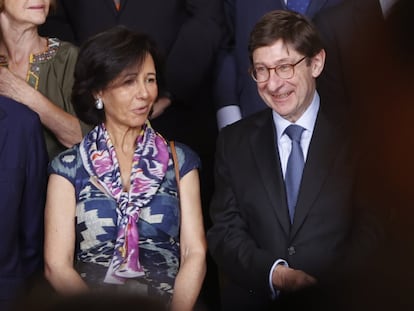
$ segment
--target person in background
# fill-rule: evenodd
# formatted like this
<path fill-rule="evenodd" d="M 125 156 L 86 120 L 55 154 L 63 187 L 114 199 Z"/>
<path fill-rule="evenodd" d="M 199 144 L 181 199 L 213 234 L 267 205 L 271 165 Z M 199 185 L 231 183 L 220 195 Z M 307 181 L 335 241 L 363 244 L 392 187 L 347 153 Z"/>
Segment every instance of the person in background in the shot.
<path fill-rule="evenodd" d="M 361 94 L 373 94 L 378 88 L 375 77 L 365 80 L 366 72 L 377 72 L 378 61 L 388 56 L 384 55 L 389 49 L 388 45 L 386 19 L 392 7 L 398 0 L 365 0 L 361 1 L 349 0 L 336 7 L 322 12 L 315 17 L 314 21 L 321 34 L 327 54 L 326 68 L 317 81 L 319 91 L 324 97 L 338 103 L 330 110 L 338 115 L 351 114 L 354 106 L 356 111 L 364 107 L 359 104 Z M 384 63 L 383 67 L 389 65 Z"/>
<path fill-rule="evenodd" d="M 4 311 L 8 310 L 15 304 L 17 299 L 26 293 L 33 279 L 42 270 L 43 246 L 43 220 L 47 178 L 47 165 L 48 159 L 40 121 L 38 115 L 23 105 L 7 97 L 0 96 L 0 188 L 1 196 L 0 211 L 2 215 L 0 222 L 1 241 L 0 262 L 0 310 Z"/>
<path fill-rule="evenodd" d="M 57 156 L 51 163 L 46 206 L 45 227 L 45 273 L 52 286 L 61 294 L 68 295 L 90 290 L 126 291 L 163 300 L 173 310 L 192 310 L 197 300 L 206 271 L 206 246 L 201 207 L 198 170 L 200 161 L 196 153 L 184 144 L 176 143 L 177 162 L 173 160 L 172 152 L 167 141 L 152 127 L 148 118 L 152 107 L 158 96 L 157 78 L 161 75 L 157 50 L 148 36 L 134 32 L 122 26 L 116 26 L 105 32 L 93 36 L 81 46 L 75 72 L 75 81 L 72 96 L 75 109 L 82 121 L 95 126 L 80 143 Z M 179 166 L 175 175 L 174 164 Z"/>
<path fill-rule="evenodd" d="M 227 20 L 228 30 L 228 35 L 220 52 L 216 67 L 216 76 L 213 93 L 217 112 L 217 123 L 219 129 L 253 113 L 266 108 L 266 106 L 257 94 L 255 83 L 251 79 L 248 73 L 249 61 L 247 47 L 249 35 L 255 24 L 266 12 L 273 10 L 291 10 L 296 11 L 312 19 L 318 12 L 342 2 L 344 0 L 326 0 L 322 1 L 318 0 L 269 0 L 257 2 L 258 3 L 247 0 L 225 0 L 224 3 Z"/>
<path fill-rule="evenodd" d="M 319 88 L 327 96 L 334 99 L 343 100 L 343 111 L 351 116 L 355 129 L 354 139 L 360 149 L 369 149 L 362 167 L 370 170 L 369 178 L 366 182 L 376 200 L 376 209 L 384 211 L 388 215 L 386 239 L 375 261 L 365 269 L 354 284 L 349 300 L 355 302 L 348 310 L 411 310 L 414 306 L 412 296 L 414 271 L 413 265 L 414 257 L 414 213 L 412 199 L 414 164 L 411 157 L 414 151 L 413 124 L 414 107 L 412 97 L 414 63 L 412 57 L 414 50 L 414 25 L 412 17 L 414 10 L 414 2 L 409 0 L 375 0 L 355 1 L 351 0 L 336 8 L 326 11 L 315 19 L 320 30 L 328 53 L 326 71 L 318 82 Z M 383 268 L 391 262 L 395 264 L 392 269 Z"/>
<path fill-rule="evenodd" d="M 55 38 L 43 37 L 38 35 L 38 27 L 45 22 L 50 6 L 55 4 L 53 0 L 34 1 L 20 0 L 0 0 L 0 94 L 11 98 L 27 106 L 39 115 L 44 128 L 44 134 L 49 157 L 52 158 L 66 148 L 80 142 L 82 136 L 81 125 L 74 113 L 70 99 L 73 82 L 73 72 L 77 55 L 77 48 L 73 45 Z M 88 128 L 84 128 L 85 133 Z"/>
<path fill-rule="evenodd" d="M 383 228 L 359 188 L 358 170 L 358 153 L 353 150 L 352 139 L 347 123 L 327 113 L 324 109 L 327 103 L 321 98 L 316 90 L 316 79 L 324 68 L 325 52 L 316 27 L 302 15 L 288 10 L 275 10 L 267 13 L 258 21 L 251 33 L 248 48 L 251 65 L 251 77 L 256 83 L 257 91 L 268 108 L 223 128 L 218 135 L 215 176 L 215 191 L 211 205 L 212 225 L 207 234 L 209 249 L 219 268 L 222 278 L 221 290 L 223 310 L 297 310 L 301 309 L 324 310 L 339 310 L 342 305 L 341 288 L 350 274 L 357 274 L 358 270 L 375 250 L 383 235 Z"/>

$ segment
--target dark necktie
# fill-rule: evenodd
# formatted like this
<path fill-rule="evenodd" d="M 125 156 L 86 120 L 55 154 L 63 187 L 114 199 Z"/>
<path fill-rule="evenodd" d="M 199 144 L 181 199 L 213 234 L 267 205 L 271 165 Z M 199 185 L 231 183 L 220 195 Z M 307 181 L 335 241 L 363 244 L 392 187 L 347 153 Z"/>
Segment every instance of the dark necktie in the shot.
<path fill-rule="evenodd" d="M 285 129 L 285 133 L 289 136 L 292 141 L 292 145 L 291 152 L 288 159 L 286 171 L 285 176 L 285 182 L 288 206 L 291 223 L 293 223 L 294 216 L 298 194 L 301 181 L 304 164 L 304 160 L 303 153 L 300 143 L 302 133 L 304 130 L 304 128 L 300 126 L 292 124 Z"/>
<path fill-rule="evenodd" d="M 290 10 L 303 14 L 305 14 L 309 5 L 310 1 L 311 0 L 287 0 L 287 8 Z"/>

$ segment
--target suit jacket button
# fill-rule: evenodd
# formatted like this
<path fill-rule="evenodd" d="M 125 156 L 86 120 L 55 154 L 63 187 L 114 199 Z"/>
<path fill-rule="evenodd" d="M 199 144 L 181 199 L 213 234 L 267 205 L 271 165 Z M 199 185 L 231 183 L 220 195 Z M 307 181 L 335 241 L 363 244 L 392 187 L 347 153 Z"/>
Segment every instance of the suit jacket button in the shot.
<path fill-rule="evenodd" d="M 295 247 L 294 246 L 290 246 L 288 249 L 288 254 L 291 256 L 295 254 L 296 252 Z"/>

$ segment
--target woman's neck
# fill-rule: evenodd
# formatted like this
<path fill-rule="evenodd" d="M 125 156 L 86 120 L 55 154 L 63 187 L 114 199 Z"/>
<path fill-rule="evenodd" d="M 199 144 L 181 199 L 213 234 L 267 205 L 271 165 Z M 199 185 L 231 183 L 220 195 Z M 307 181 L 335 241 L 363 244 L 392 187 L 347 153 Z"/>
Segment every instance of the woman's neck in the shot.
<path fill-rule="evenodd" d="M 2 17 L 0 19 L 1 38 L 0 45 L 0 54 L 6 55 L 10 63 L 18 64 L 27 63 L 31 54 L 37 54 L 46 50 L 47 40 L 39 36 L 37 27 L 34 25 L 18 25 L 7 20 Z"/>
<path fill-rule="evenodd" d="M 129 191 L 130 185 L 130 178 L 132 166 L 133 158 L 136 147 L 136 142 L 139 135 L 141 131 L 142 127 L 136 128 L 131 128 L 115 126 L 111 126 L 110 124 L 106 126 L 107 130 L 113 144 L 119 164 L 121 176 L 122 183 L 124 191 Z"/>
<path fill-rule="evenodd" d="M 136 142 L 139 135 L 143 127 L 135 128 L 115 126 L 106 123 L 106 127 L 114 147 L 117 151 L 117 153 L 121 152 L 126 155 L 130 155 L 132 156 L 136 148 Z"/>

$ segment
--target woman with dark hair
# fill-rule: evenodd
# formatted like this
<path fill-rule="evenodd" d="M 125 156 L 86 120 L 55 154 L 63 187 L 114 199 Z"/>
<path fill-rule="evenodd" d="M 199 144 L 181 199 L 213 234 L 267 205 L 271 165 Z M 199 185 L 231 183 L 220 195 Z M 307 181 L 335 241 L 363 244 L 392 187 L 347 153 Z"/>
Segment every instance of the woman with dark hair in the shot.
<path fill-rule="evenodd" d="M 158 94 L 157 78 L 161 75 L 156 47 L 146 35 L 133 32 L 121 26 L 112 29 L 92 37 L 81 46 L 75 72 L 75 81 L 72 96 L 75 109 L 81 120 L 96 127 L 79 144 L 61 153 L 51 163 L 46 207 L 45 264 L 46 277 L 60 294 L 74 294 L 89 289 L 135 292 L 139 295 L 161 297 L 175 310 L 192 310 L 197 299 L 205 274 L 206 244 L 201 210 L 198 169 L 200 165 L 199 157 L 185 144 L 176 143 L 176 161 L 171 148 L 164 138 L 151 127 L 148 117 Z M 177 176 L 173 167 L 176 163 L 178 171 Z"/>

